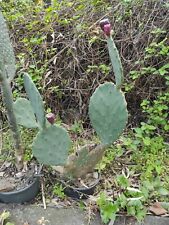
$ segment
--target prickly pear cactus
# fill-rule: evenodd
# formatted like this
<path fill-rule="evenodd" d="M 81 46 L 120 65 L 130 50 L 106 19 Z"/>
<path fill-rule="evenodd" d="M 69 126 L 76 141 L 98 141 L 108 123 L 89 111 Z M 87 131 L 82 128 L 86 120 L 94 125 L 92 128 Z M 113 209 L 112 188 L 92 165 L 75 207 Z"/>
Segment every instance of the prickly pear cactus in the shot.
<path fill-rule="evenodd" d="M 116 88 L 116 86 L 112 83 L 107 82 L 107 83 L 100 85 L 93 94 L 91 98 L 90 97 L 89 110 L 89 115 L 92 125 L 100 139 L 103 144 L 110 144 L 112 143 L 119 137 L 126 125 L 128 116 L 126 102 L 124 96 L 120 90 Z"/>
<path fill-rule="evenodd" d="M 41 129 L 45 128 L 46 124 L 46 119 L 45 115 L 44 106 L 41 96 L 38 90 L 32 80 L 28 74 L 24 74 L 24 83 L 25 89 L 31 103 L 31 105 L 35 114 L 37 121 Z"/>
<path fill-rule="evenodd" d="M 7 76 L 6 78 L 10 81 L 14 78 L 16 69 L 15 64 L 15 58 L 12 45 L 10 41 L 9 35 L 8 32 L 7 26 L 4 19 L 2 14 L 0 10 L 0 61 L 4 66 L 6 71 L 5 76 Z"/>
<path fill-rule="evenodd" d="M 96 165 L 101 159 L 104 153 L 105 149 L 113 143 L 119 137 L 126 125 L 128 117 L 127 106 L 124 96 L 120 89 L 122 84 L 123 78 L 123 71 L 118 51 L 112 38 L 112 34 L 111 25 L 108 19 L 103 19 L 100 23 L 101 28 L 103 31 L 107 41 L 110 59 L 112 64 L 115 77 L 115 84 L 108 82 L 101 85 L 97 88 L 93 94 L 90 99 L 89 106 L 89 115 L 91 123 L 97 134 L 101 140 L 101 144 L 93 147 L 89 145 L 83 147 L 75 154 L 70 155 L 66 164 L 63 171 L 64 175 L 68 174 L 70 176 L 76 178 L 81 177 L 90 172 L 94 169 Z"/>
<path fill-rule="evenodd" d="M 34 141 L 33 144 L 32 148 L 33 154 L 38 160 L 40 162 L 46 165 L 51 165 L 55 166 L 60 165 L 64 165 L 68 156 L 68 152 L 71 144 L 71 141 L 65 129 L 56 125 L 52 125 L 40 131 Z"/>
<path fill-rule="evenodd" d="M 103 144 L 111 144 L 119 137 L 126 125 L 128 117 L 127 106 L 124 96 L 120 89 L 122 84 L 123 78 L 123 71 L 118 51 L 112 38 L 112 34 L 111 25 L 108 19 L 104 19 L 100 22 L 100 26 L 104 33 L 107 40 L 108 47 L 110 59 L 112 64 L 115 77 L 116 85 L 112 83 L 108 82 L 99 86 L 91 97 L 89 107 L 89 116 L 92 124 L 96 132 L 100 138 Z"/>
<path fill-rule="evenodd" d="M 38 127 L 38 123 L 36 121 L 35 115 L 31 105 L 30 101 L 24 98 L 18 98 L 13 105 L 14 109 L 14 111 L 17 121 L 18 124 L 23 126 L 27 128 L 36 128 Z"/>

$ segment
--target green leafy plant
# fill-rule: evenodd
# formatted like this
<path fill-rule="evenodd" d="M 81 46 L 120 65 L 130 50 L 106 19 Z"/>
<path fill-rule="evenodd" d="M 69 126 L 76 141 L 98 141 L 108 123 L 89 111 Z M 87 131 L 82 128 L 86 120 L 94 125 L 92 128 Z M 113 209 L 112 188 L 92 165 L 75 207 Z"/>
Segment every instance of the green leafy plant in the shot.
<path fill-rule="evenodd" d="M 124 138 L 124 144 L 128 150 L 129 147 L 133 152 L 132 156 L 132 160 L 137 164 L 133 167 L 137 172 L 141 170 L 141 179 L 151 179 L 154 175 L 158 176 L 162 176 L 166 173 L 167 153 L 168 146 L 167 143 L 168 119 L 168 109 L 169 97 L 168 93 L 164 92 L 159 94 L 155 100 L 151 101 L 147 100 L 143 100 L 141 104 L 143 111 L 147 117 L 147 121 L 141 122 L 140 127 L 135 128 L 133 135 L 129 138 Z"/>
<path fill-rule="evenodd" d="M 74 124 L 71 126 L 70 131 L 76 134 L 78 134 L 82 133 L 83 129 L 82 121 L 77 121 L 75 120 Z"/>
<path fill-rule="evenodd" d="M 148 179 L 150 180 L 144 180 L 142 183 L 141 190 L 144 194 L 144 195 L 147 200 L 147 201 L 151 199 L 155 198 L 155 196 L 160 196 L 161 198 L 163 197 L 167 197 L 169 192 L 165 186 L 167 185 L 161 180 L 162 179 L 158 176 L 155 178 L 150 179 L 152 180 Z"/>
<path fill-rule="evenodd" d="M 57 196 L 62 199 L 64 199 L 65 198 L 64 189 L 62 186 L 63 185 L 56 184 L 53 188 L 53 194 Z"/>
<path fill-rule="evenodd" d="M 118 212 L 123 210 L 127 212 L 127 214 L 133 216 L 139 221 L 143 220 L 146 214 L 146 209 L 144 206 L 144 204 L 147 199 L 145 195 L 144 196 L 144 192 L 138 189 L 130 187 L 130 182 L 129 182 L 128 178 L 123 175 L 119 175 L 116 179 L 117 184 L 121 191 L 118 195 L 115 200 L 112 200 L 112 198 L 107 196 L 105 193 L 101 193 L 99 199 L 98 197 L 97 203 L 99 207 L 101 215 L 102 220 L 105 224 L 106 223 L 110 220 L 114 222 Z"/>
<path fill-rule="evenodd" d="M 149 43 L 147 47 L 145 47 L 143 60 L 140 60 L 135 62 L 135 67 L 138 69 L 132 70 L 130 71 L 129 76 L 130 79 L 125 83 L 125 87 L 124 87 L 126 92 L 129 92 L 133 90 L 139 82 L 141 80 L 144 78 L 149 77 L 152 81 L 156 79 L 156 78 L 159 79 L 159 83 L 165 81 L 166 85 L 166 87 L 163 86 L 164 93 L 167 93 L 166 88 L 168 85 L 169 75 L 168 77 L 169 67 L 168 63 L 169 49 L 167 35 L 167 30 L 162 29 L 158 27 L 154 28 L 151 32 L 154 36 L 154 37 L 153 41 Z M 158 88 L 153 90 L 154 95 L 157 91 L 158 92 Z M 157 64 L 152 62 L 158 62 Z M 154 84 L 150 84 L 151 87 Z"/>
<path fill-rule="evenodd" d="M 0 221 L 1 225 L 14 225 L 14 223 L 10 222 L 6 222 L 9 221 L 11 215 L 9 211 L 5 211 L 5 209 L 0 215 Z"/>
<path fill-rule="evenodd" d="M 151 126 L 154 132 L 152 132 L 163 136 L 164 137 L 165 137 L 167 132 L 169 129 L 169 125 L 168 116 L 169 116 L 168 112 L 169 106 L 168 107 L 169 101 L 169 94 L 167 91 L 166 93 L 162 93 L 157 96 L 157 99 L 151 102 L 147 100 L 144 100 L 141 104 L 143 111 L 147 116 L 148 118 L 147 122 L 148 126 Z M 143 124 L 142 125 L 143 127 Z M 146 128 L 145 129 L 146 131 Z"/>
<path fill-rule="evenodd" d="M 102 220 L 105 224 L 106 223 L 110 220 L 113 220 L 114 221 L 116 217 L 117 212 L 119 211 L 118 204 L 117 205 L 115 201 L 115 203 L 108 199 L 104 193 L 101 193 L 99 199 L 98 197 L 97 203 L 99 207 L 101 215 Z"/>

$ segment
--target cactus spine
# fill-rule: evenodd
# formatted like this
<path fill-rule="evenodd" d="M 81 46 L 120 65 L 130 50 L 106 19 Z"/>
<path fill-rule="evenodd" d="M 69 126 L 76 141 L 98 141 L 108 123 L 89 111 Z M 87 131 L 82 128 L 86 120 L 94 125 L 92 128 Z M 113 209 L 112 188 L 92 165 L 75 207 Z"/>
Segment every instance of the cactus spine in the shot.
<path fill-rule="evenodd" d="M 2 91 L 3 99 L 7 112 L 8 120 L 11 130 L 13 134 L 14 143 L 16 160 L 16 167 L 20 170 L 23 166 L 23 150 L 21 144 L 20 134 L 18 128 L 15 115 L 14 113 L 13 104 L 12 92 L 11 90 L 10 81 L 14 78 L 15 72 L 15 59 L 12 46 L 10 42 L 9 36 L 7 28 L 5 21 L 1 12 L 0 13 L 0 64 L 0 84 Z"/>

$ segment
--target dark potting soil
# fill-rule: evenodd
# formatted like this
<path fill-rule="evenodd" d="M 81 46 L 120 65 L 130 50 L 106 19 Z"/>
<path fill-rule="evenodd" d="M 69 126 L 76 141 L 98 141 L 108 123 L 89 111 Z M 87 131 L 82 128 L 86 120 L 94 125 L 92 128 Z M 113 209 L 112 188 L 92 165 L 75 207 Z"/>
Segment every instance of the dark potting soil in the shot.
<path fill-rule="evenodd" d="M 3 192 L 16 191 L 24 188 L 31 184 L 34 180 L 34 174 L 36 174 L 38 169 L 36 164 L 35 163 L 31 163 L 30 165 L 25 164 L 23 170 L 19 172 L 17 171 L 15 166 L 11 163 L 7 163 L 0 167 L 0 192 Z"/>

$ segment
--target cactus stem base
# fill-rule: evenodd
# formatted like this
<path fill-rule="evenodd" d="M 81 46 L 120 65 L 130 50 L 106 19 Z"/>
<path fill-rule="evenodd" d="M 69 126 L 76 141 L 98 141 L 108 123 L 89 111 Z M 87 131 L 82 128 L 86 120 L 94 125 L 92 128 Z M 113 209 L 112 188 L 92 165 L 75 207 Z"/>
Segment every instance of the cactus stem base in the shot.
<path fill-rule="evenodd" d="M 3 99 L 7 112 L 9 124 L 10 128 L 12 132 L 14 143 L 15 152 L 16 160 L 16 166 L 18 170 L 21 170 L 23 167 L 23 147 L 22 149 L 20 135 L 13 108 L 13 101 L 12 94 L 10 86 L 10 84 L 6 78 L 5 80 L 3 74 L 6 73 L 3 65 L 1 63 L 0 66 L 0 79 L 1 83 L 0 84 L 2 89 L 2 93 Z"/>
<path fill-rule="evenodd" d="M 102 158 L 106 148 L 107 148 L 107 145 L 103 145 L 101 144 L 97 145 L 93 145 L 89 144 L 91 145 L 86 145 L 84 146 L 75 153 L 69 156 L 66 164 L 63 171 L 64 176 L 70 177 L 72 179 L 82 178 L 86 176 L 87 173 L 93 172 L 94 169 L 96 165 Z"/>

